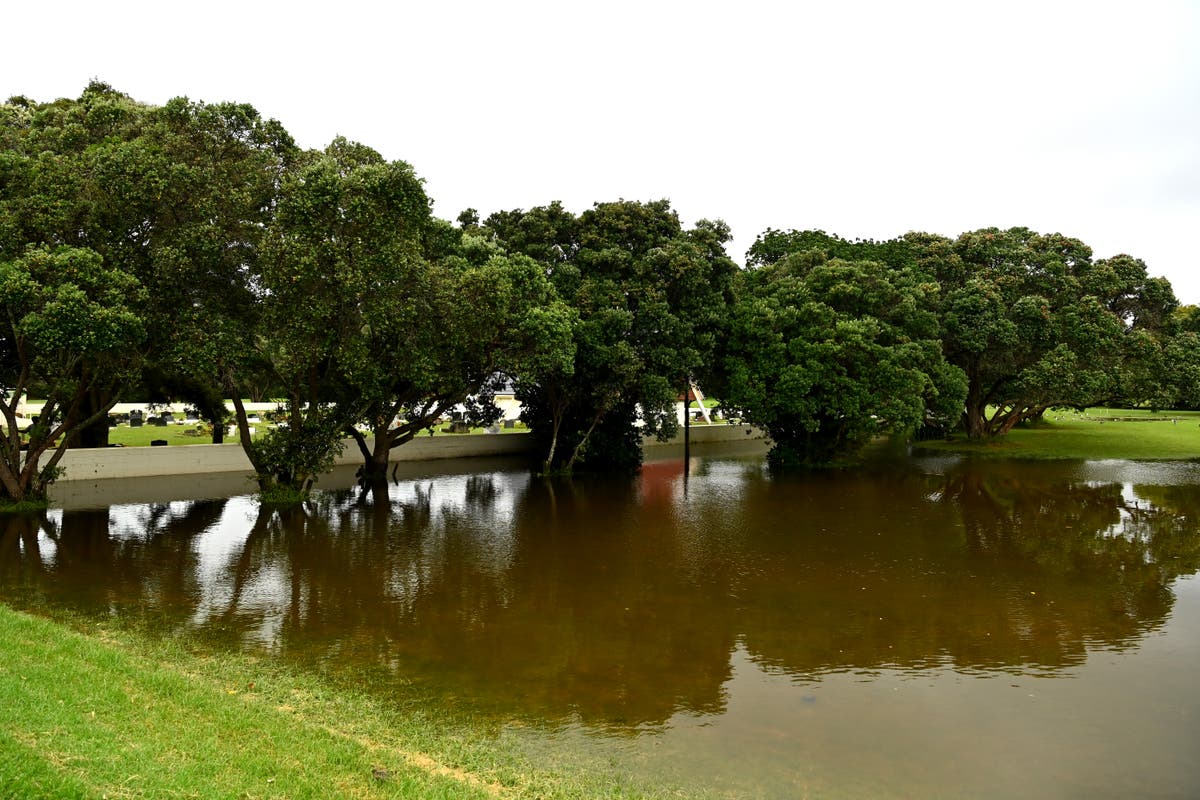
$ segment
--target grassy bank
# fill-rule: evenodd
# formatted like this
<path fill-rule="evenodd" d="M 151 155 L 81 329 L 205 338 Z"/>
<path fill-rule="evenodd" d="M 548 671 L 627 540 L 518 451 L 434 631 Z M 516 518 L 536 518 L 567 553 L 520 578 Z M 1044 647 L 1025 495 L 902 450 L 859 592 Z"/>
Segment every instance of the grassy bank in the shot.
<path fill-rule="evenodd" d="M 959 452 L 977 457 L 1047 459 L 1095 459 L 1174 460 L 1200 459 L 1200 412 L 1163 411 L 1155 413 L 1143 410 L 1107 409 L 1095 408 L 1085 412 L 1049 411 L 1042 422 L 1032 426 L 1015 428 L 1009 435 L 995 440 L 972 442 L 960 436 L 950 441 L 919 442 L 920 449 Z"/>
<path fill-rule="evenodd" d="M 191 652 L 179 643 L 75 619 L 66 624 L 27 615 L 0 605 L 0 798 L 163 798 L 172 797 L 287 798 L 564 798 L 645 796 L 606 775 L 555 774 L 552 765 L 530 765 L 493 725 L 491 730 L 436 719 L 436 714 L 418 705 L 387 704 L 306 673 L 249 656 Z"/>

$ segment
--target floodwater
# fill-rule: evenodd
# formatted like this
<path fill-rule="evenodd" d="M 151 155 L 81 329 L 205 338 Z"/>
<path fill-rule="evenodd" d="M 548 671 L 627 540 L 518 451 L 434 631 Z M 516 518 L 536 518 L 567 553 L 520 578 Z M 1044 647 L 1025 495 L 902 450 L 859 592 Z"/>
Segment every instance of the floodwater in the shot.
<path fill-rule="evenodd" d="M 24 607 L 57 606 L 92 614 L 154 620 L 163 630 L 361 680 L 382 697 L 420 697 L 450 718 L 469 719 L 538 763 L 601 770 L 626 784 L 675 787 L 681 797 L 1197 797 L 1200 789 L 1200 463 L 1001 462 L 909 457 L 830 474 L 772 477 L 757 448 L 696 452 L 649 462 L 634 479 L 543 482 L 513 462 L 461 462 L 398 473 L 385 499 L 364 498 L 343 474 L 304 512 L 265 514 L 247 495 L 168 502 L 170 485 L 155 484 L 158 501 L 104 506 L 68 491 L 40 525 L 11 520 L 0 531 L 0 598 Z"/>

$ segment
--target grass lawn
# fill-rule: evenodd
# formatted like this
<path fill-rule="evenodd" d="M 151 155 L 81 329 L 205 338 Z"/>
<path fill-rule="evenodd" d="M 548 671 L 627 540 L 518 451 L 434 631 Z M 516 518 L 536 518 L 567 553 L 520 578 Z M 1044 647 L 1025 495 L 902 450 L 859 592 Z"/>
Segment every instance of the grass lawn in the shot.
<path fill-rule="evenodd" d="M 120 425 L 109 429 L 109 442 L 114 445 L 133 446 L 149 446 L 152 440 L 165 439 L 171 446 L 187 444 L 211 444 L 211 434 L 204 426 L 171 424 L 164 427 L 149 425 L 134 428 L 127 425 Z M 236 437 L 226 437 L 226 442 L 237 442 Z"/>
<path fill-rule="evenodd" d="M 1163 411 L 1155 413 L 1143 410 L 1109 409 L 1093 408 L 1082 414 L 1071 411 L 1048 411 L 1043 422 L 1033 426 L 1014 429 L 1009 435 L 996 440 L 971 442 L 960 436 L 950 441 L 927 441 L 916 443 L 920 449 L 961 452 L 974 456 L 996 458 L 1174 460 L 1200 459 L 1200 412 L 1184 411 Z"/>
<path fill-rule="evenodd" d="M 135 428 L 123 424 L 109 429 L 109 444 L 130 447 L 150 446 L 151 440 L 164 439 L 170 446 L 211 443 L 211 434 L 202 426 L 172 424 L 164 427 L 147 425 Z M 528 428 L 522 423 L 518 423 L 514 428 L 501 428 L 501 434 L 527 432 Z M 227 444 L 238 444 L 237 434 L 224 437 Z M 256 436 L 270 428 L 261 424 L 254 427 Z M 455 436 L 468 434 L 453 434 L 443 433 L 440 427 L 435 432 L 435 436 Z M 472 428 L 470 434 L 485 434 L 484 428 Z"/>
<path fill-rule="evenodd" d="M 567 798 L 664 796 L 632 787 L 613 774 L 584 774 L 545 763 L 531 764 L 494 724 L 475 726 L 438 719 L 437 709 L 401 699 L 389 704 L 271 660 L 236 654 L 190 652 L 182 643 L 115 627 L 114 623 L 69 619 L 55 622 L 0 606 L 0 797 L 9 798 L 382 798 Z"/>

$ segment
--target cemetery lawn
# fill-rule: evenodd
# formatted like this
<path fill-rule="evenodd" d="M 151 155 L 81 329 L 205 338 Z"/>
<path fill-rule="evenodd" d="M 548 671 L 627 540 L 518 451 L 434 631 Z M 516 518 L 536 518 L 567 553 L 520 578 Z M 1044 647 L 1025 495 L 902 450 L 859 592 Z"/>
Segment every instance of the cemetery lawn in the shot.
<path fill-rule="evenodd" d="M 147 635 L 109 620 L 45 619 L 0 606 L 0 797 L 79 798 L 250 797 L 261 798 L 515 798 L 654 797 L 655 791 L 628 786 L 619 776 L 558 766 L 551 759 L 532 762 L 493 724 L 442 719 L 437 708 L 410 699 L 390 697 L 386 703 L 354 688 L 267 658 L 195 650 L 176 637 Z"/>
<path fill-rule="evenodd" d="M 170 446 L 189 444 L 211 444 L 211 434 L 205 425 L 181 425 L 173 424 L 165 426 L 144 425 L 136 428 L 123 424 L 109 429 L 109 441 L 111 445 L 132 446 L 149 446 L 152 440 L 165 439 Z M 237 437 L 227 437 L 226 442 L 237 444 Z"/>
<path fill-rule="evenodd" d="M 1016 428 L 1006 436 L 995 440 L 972 442 L 959 435 L 949 441 L 922 441 L 913 445 L 917 450 L 964 453 L 973 457 L 1035 459 L 1070 459 L 1185 460 L 1200 459 L 1200 411 L 1159 411 L 1092 408 L 1081 414 L 1071 411 L 1048 411 L 1043 422 L 1030 426 Z"/>
<path fill-rule="evenodd" d="M 130 447 L 149 446 L 152 440 L 161 439 L 166 440 L 169 446 L 211 443 L 211 435 L 205 426 L 172 424 L 165 427 L 146 425 L 136 428 L 123 424 L 109 429 L 109 444 Z M 454 436 L 480 434 L 485 434 L 484 428 L 474 428 L 467 434 L 452 434 L 444 433 L 439 429 L 435 431 L 435 436 Z M 513 429 L 501 429 L 501 434 L 527 432 L 528 428 L 521 422 Z M 236 434 L 225 436 L 225 444 L 238 444 L 238 438 Z M 256 437 L 270 428 L 259 424 L 255 429 Z"/>

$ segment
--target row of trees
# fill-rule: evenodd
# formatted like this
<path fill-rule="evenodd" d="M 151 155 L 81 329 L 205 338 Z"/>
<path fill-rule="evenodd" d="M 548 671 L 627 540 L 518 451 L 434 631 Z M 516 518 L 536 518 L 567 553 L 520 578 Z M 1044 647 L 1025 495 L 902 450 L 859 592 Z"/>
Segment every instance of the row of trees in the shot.
<path fill-rule="evenodd" d="M 1181 309 L 1167 280 L 1148 276 L 1144 262 L 1126 255 L 1097 260 L 1083 242 L 1057 234 L 1043 235 L 1024 228 L 992 229 L 964 233 L 956 239 L 914 232 L 888 241 L 849 241 L 817 231 L 767 231 L 752 245 L 735 304 L 723 394 L 771 432 L 780 458 L 818 464 L 883 432 L 920 430 L 939 435 L 958 428 L 975 439 L 1005 434 L 1018 424 L 1038 419 L 1052 406 L 1085 407 L 1107 403 L 1148 405 L 1159 408 L 1200 405 L 1200 316 L 1194 306 Z"/>
<path fill-rule="evenodd" d="M 673 433 L 675 400 L 695 380 L 771 433 L 780 460 L 824 464 L 883 432 L 963 426 L 971 436 L 997 435 L 1057 404 L 1086 405 L 1111 397 L 1160 405 L 1197 402 L 1200 368 L 1192 363 L 1198 318 L 1178 312 L 1170 286 L 1129 256 L 1097 262 L 1079 241 L 1022 230 L 974 232 L 953 240 L 919 233 L 886 242 L 850 242 L 818 232 L 765 232 L 742 270 L 724 253 L 730 230 L 721 222 L 702 221 L 686 230 L 667 201 L 600 203 L 577 215 L 556 204 L 481 217 L 469 209 L 453 225 L 437 218 L 413 168 L 341 138 L 320 151 L 300 150 L 282 127 L 243 104 L 203 104 L 179 98 L 160 107 L 143 105 L 99 82 L 76 99 L 42 103 L 15 97 L 0 108 L 0 402 L 6 430 L 0 446 L 0 495 L 10 500 L 41 497 L 67 445 L 105 445 L 108 412 L 120 397 L 191 402 L 212 424 L 217 442 L 227 422 L 223 397 L 232 397 L 240 438 L 266 492 L 300 493 L 330 464 L 345 435 L 357 440 L 368 479 L 382 480 L 390 451 L 463 402 L 481 422 L 496 417 L 489 397 L 498 378 L 513 378 L 548 471 L 636 466 L 642 433 Z M 252 440 L 242 397 L 277 397 L 286 410 L 287 425 Z M 16 407 L 26 392 L 46 399 L 43 413 L 22 437 Z"/>

